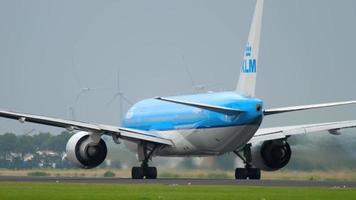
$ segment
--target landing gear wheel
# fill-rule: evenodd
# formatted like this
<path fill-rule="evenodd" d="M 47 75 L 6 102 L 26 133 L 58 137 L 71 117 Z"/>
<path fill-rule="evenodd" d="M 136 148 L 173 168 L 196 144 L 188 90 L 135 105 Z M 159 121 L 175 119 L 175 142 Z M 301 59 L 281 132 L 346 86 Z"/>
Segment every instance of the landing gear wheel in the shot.
<path fill-rule="evenodd" d="M 132 179 L 143 179 L 145 177 L 147 179 L 156 179 L 157 177 L 157 168 L 155 167 L 133 167 L 132 170 Z"/>
<path fill-rule="evenodd" d="M 157 168 L 155 167 L 147 167 L 145 170 L 145 175 L 146 179 L 156 179 L 157 177 Z"/>
<path fill-rule="evenodd" d="M 247 178 L 251 180 L 259 180 L 261 177 L 261 172 L 259 168 L 236 168 L 235 173 L 235 178 L 239 180 L 247 179 Z"/>
<path fill-rule="evenodd" d="M 248 178 L 251 180 L 257 180 L 261 179 L 261 170 L 258 168 L 249 168 L 248 171 Z"/>
<path fill-rule="evenodd" d="M 245 168 L 236 168 L 235 171 L 235 178 L 239 180 L 247 179 L 248 175 L 248 170 Z"/>
<path fill-rule="evenodd" d="M 131 172 L 132 178 L 133 179 L 143 179 L 144 175 L 144 171 L 142 167 L 133 167 L 132 170 L 132 174 Z"/>

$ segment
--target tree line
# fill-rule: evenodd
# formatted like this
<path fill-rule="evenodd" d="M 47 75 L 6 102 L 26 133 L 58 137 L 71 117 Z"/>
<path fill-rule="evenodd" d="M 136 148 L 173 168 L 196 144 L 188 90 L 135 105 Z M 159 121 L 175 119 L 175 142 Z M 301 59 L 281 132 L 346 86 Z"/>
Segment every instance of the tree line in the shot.
<path fill-rule="evenodd" d="M 65 131 L 58 135 L 53 135 L 49 133 L 41 133 L 34 135 L 17 135 L 13 133 L 6 133 L 0 136 L 0 168 L 19 169 L 27 168 L 48 167 L 60 168 L 67 167 L 73 167 L 68 161 L 64 159 L 65 151 L 66 144 L 71 135 L 69 132 Z"/>
<path fill-rule="evenodd" d="M 6 133 L 0 136 L 0 168 L 15 169 L 42 168 L 72 168 L 76 167 L 72 163 L 65 159 L 65 151 L 66 145 L 72 133 L 64 131 L 57 135 L 49 133 L 40 133 L 32 135 L 17 135 L 13 133 Z M 353 169 L 356 164 L 356 157 L 354 153 L 356 150 L 356 143 L 353 138 L 353 134 L 349 133 L 343 137 L 322 137 L 318 138 L 300 137 L 293 138 L 289 140 L 292 147 L 292 158 L 289 164 L 284 168 L 291 170 L 319 170 L 342 169 Z M 111 138 L 104 138 L 107 142 L 109 152 L 107 161 L 98 167 L 108 167 L 121 168 L 123 163 L 129 166 L 136 165 L 135 153 L 128 154 L 124 146 L 115 144 L 111 140 Z M 230 153 L 214 158 L 212 165 L 206 166 L 204 163 L 203 166 L 194 164 L 193 158 L 187 158 L 182 161 L 176 166 L 188 169 L 198 169 L 206 167 L 214 169 L 231 170 L 235 167 L 235 162 L 236 156 Z"/>

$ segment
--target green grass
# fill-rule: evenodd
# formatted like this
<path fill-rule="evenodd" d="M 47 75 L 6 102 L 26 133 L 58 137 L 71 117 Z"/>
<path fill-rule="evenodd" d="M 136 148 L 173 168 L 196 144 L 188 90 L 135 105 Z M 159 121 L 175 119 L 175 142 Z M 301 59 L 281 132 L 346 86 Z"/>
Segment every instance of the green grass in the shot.
<path fill-rule="evenodd" d="M 184 185 L 131 185 L 109 184 L 84 184 L 54 183 L 0 183 L 0 200 L 21 199 L 32 200 L 66 200 L 70 199 L 87 200 L 95 199 L 102 200 L 108 199 L 113 200 L 131 200 L 135 199 L 142 200 L 164 200 L 172 199 L 197 200 L 201 199 L 206 200 L 220 199 L 223 200 L 227 199 L 256 200 L 282 199 L 299 200 L 309 199 L 314 200 L 323 200 L 336 199 L 340 200 L 351 199 L 355 199 L 356 195 L 356 189 L 326 188 L 303 188 L 281 187 L 256 187 L 234 186 L 206 186 Z"/>
<path fill-rule="evenodd" d="M 30 176 L 49 176 L 49 174 L 45 172 L 37 171 L 33 171 L 35 172 L 28 172 L 27 175 Z"/>
<path fill-rule="evenodd" d="M 111 171 L 107 171 L 102 175 L 105 177 L 115 177 L 115 173 Z"/>

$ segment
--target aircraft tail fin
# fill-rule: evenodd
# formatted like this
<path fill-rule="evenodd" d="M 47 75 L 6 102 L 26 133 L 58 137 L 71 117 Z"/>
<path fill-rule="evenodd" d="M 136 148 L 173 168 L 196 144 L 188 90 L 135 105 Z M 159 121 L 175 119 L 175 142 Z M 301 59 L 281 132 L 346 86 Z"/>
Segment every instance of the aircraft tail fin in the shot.
<path fill-rule="evenodd" d="M 236 91 L 238 93 L 245 96 L 252 97 L 255 95 L 256 76 L 257 74 L 258 58 L 260 38 L 261 28 L 262 22 L 263 8 L 264 0 L 257 0 L 253 18 L 251 26 L 247 44 L 244 53 L 244 57 L 243 62 L 241 66 L 240 75 L 237 86 Z"/>

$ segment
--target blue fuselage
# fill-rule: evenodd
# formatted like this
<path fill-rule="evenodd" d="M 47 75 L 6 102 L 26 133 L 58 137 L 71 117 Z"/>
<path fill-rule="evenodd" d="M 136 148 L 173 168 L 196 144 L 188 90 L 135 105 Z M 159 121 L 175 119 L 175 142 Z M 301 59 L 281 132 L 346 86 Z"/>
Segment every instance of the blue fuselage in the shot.
<path fill-rule="evenodd" d="M 127 113 L 122 123 L 124 127 L 138 129 L 148 131 L 164 131 L 184 129 L 191 129 L 212 128 L 236 126 L 251 124 L 261 123 L 263 116 L 263 104 L 262 100 L 255 98 L 247 98 L 239 95 L 233 92 L 224 92 L 220 93 L 211 93 L 191 95 L 171 97 L 174 99 L 206 104 L 242 110 L 244 112 L 239 115 L 229 115 L 212 111 L 202 109 L 191 106 L 183 105 L 175 103 L 167 102 L 155 99 L 149 99 L 143 100 L 134 105 Z"/>

